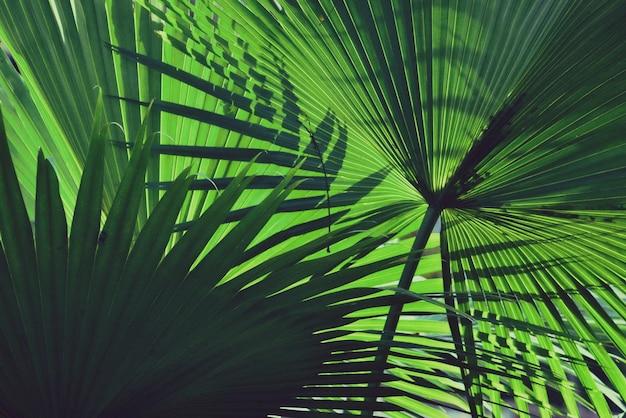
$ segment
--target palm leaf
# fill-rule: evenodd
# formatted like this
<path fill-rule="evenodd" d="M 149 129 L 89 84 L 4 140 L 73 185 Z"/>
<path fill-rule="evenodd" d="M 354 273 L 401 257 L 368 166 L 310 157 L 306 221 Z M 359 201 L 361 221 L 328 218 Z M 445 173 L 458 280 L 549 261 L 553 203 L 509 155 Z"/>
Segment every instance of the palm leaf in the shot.
<path fill-rule="evenodd" d="M 359 325 L 359 311 L 383 308 L 398 299 L 374 289 L 354 287 L 354 280 L 399 264 L 395 256 L 356 264 L 351 259 L 380 245 L 381 239 L 363 238 L 351 247 L 322 258 L 311 259 L 311 255 L 323 248 L 325 242 L 306 242 L 279 256 L 248 255 L 254 268 L 242 269 L 239 265 L 248 247 L 284 199 L 299 183 L 291 181 L 298 168 L 292 169 L 282 183 L 212 247 L 205 248 L 251 180 L 243 170 L 189 230 L 168 252 L 165 247 L 192 180 L 184 171 L 169 188 L 131 244 L 142 193 L 137 191 L 143 180 L 151 150 L 151 140 L 139 138 L 101 232 L 97 229 L 102 203 L 95 195 L 102 194 L 103 130 L 95 129 L 68 239 L 61 197 L 53 168 L 43 156 L 39 157 L 35 235 L 34 240 L 3 130 L 0 125 L 2 156 L 0 221 L 3 299 L 2 353 L 1 413 L 6 416 L 217 416 L 251 416 L 259 413 L 294 414 L 303 407 L 320 411 L 330 409 L 399 410 L 403 407 L 377 401 L 363 402 L 363 384 L 401 379 L 370 374 L 378 338 L 363 339 L 357 336 L 365 329 Z M 399 396 L 404 393 L 401 387 L 371 391 L 380 395 Z M 341 241 L 355 235 L 349 227 L 337 232 Z M 403 348 L 417 345 L 403 342 Z"/>
<path fill-rule="evenodd" d="M 331 350 L 337 362 L 316 352 L 295 350 L 307 360 L 325 358 L 311 367 L 309 392 L 289 392 L 297 402 L 247 390 L 248 399 L 266 399 L 286 416 L 380 410 L 397 417 L 396 407 L 421 416 L 440 416 L 452 407 L 477 416 L 506 414 L 578 415 L 587 407 L 602 416 L 624 412 L 624 340 L 626 312 L 624 301 L 624 146 L 625 110 L 623 5 L 574 1 L 464 2 L 394 1 L 384 2 L 298 1 L 194 2 L 145 0 L 135 9 L 136 25 L 131 26 L 120 8 L 109 14 L 94 7 L 92 14 L 110 30 L 90 39 L 90 54 L 108 63 L 93 70 L 108 96 L 106 117 L 129 128 L 116 143 L 113 170 L 124 166 L 125 149 L 138 148 L 139 115 L 154 97 L 155 117 L 149 130 L 161 130 L 163 139 L 151 149 L 162 156 L 150 162 L 148 210 L 154 208 L 161 189 L 177 189 L 175 178 L 188 165 L 199 175 L 177 218 L 176 230 L 192 234 L 222 190 L 236 187 L 243 166 L 258 175 L 229 207 L 207 243 L 193 252 L 211 261 L 227 253 L 221 243 L 236 240 L 249 221 L 284 176 L 308 180 L 291 184 L 292 192 L 269 212 L 277 213 L 238 250 L 239 260 L 206 286 L 251 296 L 239 312 L 224 310 L 224 302 L 209 312 L 236 323 L 260 326 L 255 341 L 276 325 L 273 309 L 257 311 L 255 303 L 305 301 L 301 311 L 347 315 L 350 320 L 313 325 L 308 319 L 293 335 L 306 335 L 320 329 L 330 332 L 310 346 Z M 34 106 L 8 87 L 2 87 L 10 102 L 20 104 L 7 112 L 9 133 L 42 130 L 41 125 L 19 115 L 41 114 L 63 128 L 77 107 L 61 107 L 51 95 L 54 89 L 69 94 L 67 83 L 42 76 L 45 66 L 25 36 L 17 36 L 15 22 L 53 22 L 42 13 L 32 18 L 16 9 L 16 20 L 0 24 L 0 33 L 23 66 Z M 155 409 L 129 410 L 131 415 L 166 416 L 203 390 L 192 370 L 211 375 L 191 352 L 181 349 L 172 361 L 179 368 L 139 372 L 105 411 L 118 415 L 138 396 Z M 39 371 L 29 388 L 44 384 L 48 376 L 27 361 L 19 371 L 24 377 Z M 180 378 L 180 388 L 164 399 L 159 387 L 167 376 Z M 184 411 L 198 415 L 219 404 L 214 398 L 205 398 Z M 232 352 L 248 353 L 235 332 L 223 336 Z M 75 56 L 59 44 L 53 48 L 56 61 L 71 63 Z M 188 245 L 181 233 L 170 240 L 171 255 Z M 2 86 L 22 86 L 6 64 Z M 359 288 L 396 289 L 394 296 L 370 295 Z M 182 292 L 201 307 L 199 288 L 193 286 Z M 150 323 L 151 310 L 136 309 L 138 324 Z M 159 300 L 158 287 L 147 286 L 146 300 Z M 193 324 L 198 321 L 191 306 L 180 313 Z M 69 7 L 62 6 L 61 27 L 68 23 Z M 326 258 L 316 254 L 331 243 L 333 252 Z M 144 339 L 157 340 L 156 330 L 146 330 Z M 114 190 L 117 177 L 107 172 L 106 179 Z M 269 374 L 240 359 L 253 373 Z M 198 341 L 212 333 L 217 327 L 199 332 Z M 184 335 L 180 330 L 165 338 L 171 342 Z M 33 187 L 24 179 L 21 185 L 34 197 Z M 175 291 L 180 282 L 172 280 L 166 289 Z M 28 173 L 27 163 L 17 162 L 21 172 Z M 225 387 L 232 387 L 229 378 L 219 375 Z M 244 407 L 234 414 L 255 415 Z M 146 28 L 160 27 L 157 38 Z M 305 154 L 296 174 L 291 169 Z M 37 322 L 36 311 L 25 318 Z M 121 28 L 135 28 L 123 37 Z M 74 74 L 71 65 L 60 74 Z M 430 233 L 441 224 L 441 235 Z M 376 238 L 362 240 L 361 232 Z"/>
<path fill-rule="evenodd" d="M 612 360 L 622 344 L 623 316 L 606 314 L 606 306 L 624 306 L 612 288 L 622 289 L 622 261 L 608 249 L 620 241 L 623 162 L 619 132 L 623 130 L 623 66 L 619 59 L 619 36 L 607 37 L 602 33 L 617 25 L 624 9 L 583 4 L 520 2 L 514 6 L 468 2 L 438 7 L 427 2 L 360 5 L 336 2 L 286 2 L 216 5 L 195 8 L 167 2 L 164 13 L 147 3 L 148 8 L 168 21 L 163 36 L 173 47 L 204 64 L 211 71 L 238 81 L 225 70 L 220 72 L 219 59 L 230 59 L 229 72 L 247 72 L 244 97 L 230 98 L 175 69 L 126 55 L 236 106 L 261 102 L 261 89 L 277 111 L 271 119 L 285 128 L 297 113 L 322 119 L 327 108 L 349 132 L 339 173 L 347 177 L 360 172 L 351 162 L 391 169 L 381 184 L 395 184 L 394 197 L 398 188 L 418 191 L 431 207 L 430 220 L 442 216 L 445 234 L 444 293 L 447 302 L 471 313 L 489 311 L 498 314 L 499 330 L 479 320 L 477 329 L 451 315 L 450 320 L 473 415 L 483 415 L 486 407 L 499 416 L 504 396 L 517 395 L 515 408 L 524 413 L 530 403 L 550 411 L 549 386 L 557 389 L 568 412 L 577 414 L 579 401 L 605 414 L 620 406 L 600 395 L 599 381 L 618 391 L 624 386 L 619 362 Z M 502 356 L 519 372 L 489 375 L 481 358 L 493 359 Z M 565 353 L 586 393 L 567 383 L 572 375 L 564 370 L 557 353 Z M 547 228 L 539 239 L 531 231 L 561 217 L 564 210 L 572 214 L 557 228 Z M 522 322 L 565 335 L 558 343 L 536 334 L 540 328 L 522 329 Z M 507 347 L 515 341 L 542 347 L 545 351 L 525 350 L 520 357 Z M 540 366 L 547 371 L 536 381 L 524 381 L 524 370 Z M 200 119 L 193 111 L 166 104 L 160 109 Z M 467 292 L 502 295 L 494 301 L 460 296 Z M 399 285 L 407 288 L 418 260 L 414 259 Z M 419 253 L 434 221 L 417 237 L 415 251 Z M 522 302 L 537 291 L 541 301 L 553 300 L 545 308 L 532 297 L 529 306 Z M 611 290 L 601 296 L 589 291 L 571 298 L 590 286 Z M 507 344 L 481 342 L 495 331 Z M 394 331 L 400 305 L 386 323 L 388 331 Z M 599 368 L 578 354 L 583 343 Z M 611 265 L 609 276 L 595 273 L 599 265 Z M 509 282 L 525 283 L 528 274 L 533 285 L 511 288 Z M 383 349 L 378 360 L 384 363 L 390 354 Z M 598 242 L 610 235 L 605 248 Z M 599 218 L 615 222 L 597 225 Z M 598 327 L 585 325 L 593 317 Z M 284 86 L 294 91 L 286 96 Z M 576 221 L 582 211 L 585 221 Z M 606 342 L 615 347 L 606 352 Z"/>
<path fill-rule="evenodd" d="M 4 60 L 0 87 L 8 96 L 11 107 L 5 109 L 9 132 L 14 129 L 20 133 L 20 139 L 15 135 L 14 143 L 19 143 L 22 150 L 41 148 L 58 164 L 57 169 L 66 188 L 62 190 L 66 211 L 72 207 L 79 185 L 81 172 L 87 153 L 97 94 L 94 88 L 99 87 L 110 94 L 123 92 L 136 97 L 149 98 L 159 94 L 159 76 L 144 69 L 125 63 L 113 56 L 104 42 L 113 42 L 152 56 L 160 56 L 160 41 L 152 42 L 153 37 L 147 35 L 153 31 L 156 24 L 145 11 L 139 8 L 132 12 L 114 2 L 72 4 L 64 1 L 15 4 L 8 2 L 0 2 L 0 13 L 3 17 L 0 27 L 0 36 L 17 61 L 21 76 L 11 72 Z M 108 100 L 103 104 L 105 120 L 118 123 L 122 129 L 115 135 L 129 140 L 135 136 L 141 125 L 141 113 L 139 109 L 126 107 L 115 101 Z M 106 157 L 105 203 L 109 205 L 128 158 L 124 150 L 114 149 Z M 32 160 L 17 166 L 22 170 L 33 170 Z M 27 201 L 34 199 L 34 187 L 25 191 Z M 158 130 L 158 116 L 148 128 L 152 132 Z"/>

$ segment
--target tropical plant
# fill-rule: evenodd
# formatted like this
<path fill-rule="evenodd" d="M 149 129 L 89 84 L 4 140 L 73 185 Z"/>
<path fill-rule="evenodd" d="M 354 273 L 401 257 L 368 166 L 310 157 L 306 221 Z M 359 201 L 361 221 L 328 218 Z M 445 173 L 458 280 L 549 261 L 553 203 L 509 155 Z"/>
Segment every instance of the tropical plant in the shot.
<path fill-rule="evenodd" d="M 294 0 L 82 2 L 59 0 L 23 2 L 0 1 L 0 37 L 14 56 L 21 75 L 4 56 L 0 64 L 0 94 L 8 141 L 0 137 L 0 280 L 2 285 L 0 411 L 5 416 L 313 416 L 331 414 L 445 416 L 455 409 L 476 416 L 580 415 L 588 409 L 603 417 L 626 413 L 626 215 L 626 142 L 626 45 L 623 25 L 626 9 L 621 2 L 547 1 L 330 1 Z"/>

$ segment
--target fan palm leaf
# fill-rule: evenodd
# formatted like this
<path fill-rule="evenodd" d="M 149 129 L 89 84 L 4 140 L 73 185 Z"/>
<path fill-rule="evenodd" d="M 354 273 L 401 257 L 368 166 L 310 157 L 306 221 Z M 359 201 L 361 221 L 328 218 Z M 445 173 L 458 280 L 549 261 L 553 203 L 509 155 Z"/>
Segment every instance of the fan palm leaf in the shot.
<path fill-rule="evenodd" d="M 622 356 L 623 316 L 606 314 L 607 306 L 622 305 L 623 264 L 612 250 L 621 241 L 624 167 L 621 161 L 624 95 L 620 48 L 623 35 L 617 28 L 624 8 L 553 2 L 520 2 L 514 6 L 470 2 L 437 6 L 428 2 L 376 4 L 289 2 L 206 5 L 206 9 L 165 4 L 165 40 L 217 72 L 216 57 L 221 54 L 236 61 L 230 68 L 246 67 L 236 57 L 253 56 L 266 70 L 263 87 L 273 92 L 274 108 L 285 110 L 294 103 L 273 80 L 284 80 L 286 74 L 301 106 L 291 113 L 284 112 L 282 126 L 297 112 L 321 119 L 328 110 L 349 129 L 341 173 L 346 177 L 359 171 L 348 164 L 392 167 L 383 184 L 404 184 L 405 191 L 418 191 L 431 209 L 415 242 L 418 253 L 440 214 L 446 246 L 443 293 L 448 303 L 478 315 L 478 327 L 450 317 L 452 332 L 465 371 L 463 375 L 473 414 L 483 415 L 485 402 L 499 415 L 503 393 L 517 393 L 515 408 L 527 413 L 529 403 L 549 412 L 554 402 L 563 403 L 568 413 L 579 413 L 578 401 L 604 415 L 622 407 L 623 369 L 616 356 Z M 476 345 L 509 359 L 504 377 L 486 367 Z M 575 390 L 558 357 L 568 358 L 585 393 Z M 523 322 L 561 334 L 558 345 L 548 336 L 535 336 L 538 328 L 520 329 Z M 418 260 L 414 260 L 400 280 L 400 287 L 408 288 Z M 394 331 L 401 309 L 400 305 L 390 313 L 386 329 Z M 539 379 L 524 380 L 532 366 L 547 370 Z M 597 263 L 613 266 L 609 275 L 595 273 Z M 528 348 L 518 355 L 519 344 L 541 346 L 540 354 Z M 485 311 L 499 316 L 498 327 L 482 316 Z M 606 383 L 617 393 L 608 399 L 601 394 Z M 249 92 L 255 92 L 255 76 L 248 71 Z M 608 293 L 582 292 L 591 286 L 606 289 Z M 495 332 L 504 340 L 480 342 Z M 611 235 L 604 249 L 595 241 Z M 377 358 L 385 362 L 390 354 L 384 349 Z M 161 109 L 183 114 L 168 103 Z M 591 320 L 599 322 L 594 328 L 586 324 Z M 470 292 L 471 296 L 461 297 L 458 292 Z"/>
<path fill-rule="evenodd" d="M 251 255 L 245 252 L 288 193 L 299 185 L 293 179 L 297 165 L 276 188 L 213 246 L 206 247 L 252 180 L 244 169 L 173 247 L 166 251 L 173 227 L 193 179 L 186 170 L 174 181 L 136 235 L 135 226 L 154 135 L 147 135 L 145 122 L 104 224 L 100 227 L 103 194 L 105 130 L 95 129 L 69 232 L 54 167 L 40 153 L 36 195 L 36 220 L 34 236 L 9 151 L 4 128 L 0 124 L 0 198 L 2 314 L 2 373 L 0 413 L 6 417 L 83 416 L 255 416 L 261 413 L 288 414 L 302 408 L 329 409 L 400 410 L 397 405 L 355 399 L 369 393 L 361 386 L 394 379 L 369 373 L 378 340 L 360 338 L 358 334 L 368 329 L 358 325 L 365 309 L 377 309 L 397 300 L 411 301 L 413 294 L 381 294 L 380 289 L 351 286 L 355 279 L 389 268 L 402 262 L 394 256 L 352 266 L 355 256 L 379 247 L 381 239 L 363 237 L 351 247 L 321 258 L 310 258 L 325 247 L 325 241 L 304 242 L 279 256 L 266 257 L 263 250 Z M 372 394 L 401 396 L 402 389 L 372 390 Z M 339 239 L 350 239 L 354 234 L 351 226 L 338 231 Z M 255 267 L 242 270 L 240 263 L 249 257 Z"/>
<path fill-rule="evenodd" d="M 321 291 L 345 300 L 360 300 L 354 289 L 363 286 L 391 289 L 396 296 L 348 316 L 356 321 L 323 328 L 347 331 L 349 341 L 360 340 L 364 349 L 344 353 L 368 379 L 355 381 L 344 363 L 299 404 L 284 415 L 307 415 L 306 409 L 330 412 L 402 408 L 420 416 L 446 415 L 444 407 L 465 410 L 474 416 L 501 416 L 509 409 L 521 415 L 578 415 L 586 408 L 604 416 L 626 411 L 624 368 L 625 305 L 624 300 L 624 132 L 626 117 L 623 19 L 626 11 L 621 4 L 554 1 L 485 2 L 373 1 L 201 1 L 137 1 L 134 26 L 123 16 L 95 8 L 93 13 L 107 30 L 91 37 L 91 54 L 108 57 L 97 80 L 108 96 L 106 118 L 128 127 L 115 143 L 117 159 L 109 165 L 119 171 L 125 164 L 125 150 L 139 146 L 129 133 L 138 131 L 141 111 L 153 97 L 154 122 L 165 138 L 152 149 L 163 157 L 153 160 L 147 187 L 156 191 L 174 187 L 173 179 L 188 165 L 201 175 L 189 185 L 196 190 L 184 204 L 175 230 L 191 232 L 222 189 L 229 187 L 247 162 L 256 175 L 205 248 L 216 248 L 243 223 L 304 154 L 296 177 L 304 180 L 275 208 L 277 215 L 252 238 L 238 265 L 225 273 L 226 283 L 247 272 L 264 272 L 249 282 L 261 289 L 270 286 L 271 264 L 308 240 L 312 252 L 333 244 L 328 259 L 305 258 L 289 270 L 295 286 L 306 268 L 314 277 L 352 275 L 350 280 Z M 69 107 L 47 104 L 55 88 L 69 96 L 68 90 L 37 81 L 45 67 L 25 42 L 30 35 L 17 35 L 15 22 L 35 21 L 15 10 L 15 21 L 3 20 L 0 33 L 24 67 L 27 91 L 36 92 L 31 101 L 4 87 L 17 115 L 31 114 L 78 114 Z M 28 118 L 8 116 L 9 131 L 43 129 Z M 22 86 L 5 63 L 3 86 Z M 69 62 L 77 50 L 57 45 L 53 52 Z M 357 230 L 382 239 L 365 249 Z M 152 192 L 146 206 L 152 210 L 161 192 Z M 184 235 L 169 242 L 173 253 L 184 241 Z M 115 175 L 104 176 L 114 191 Z M 116 82 L 98 81 L 116 73 Z M 393 268 L 386 260 L 405 260 Z M 55 18 L 61 28 L 71 20 Z M 160 28 L 156 37 L 147 28 Z"/>

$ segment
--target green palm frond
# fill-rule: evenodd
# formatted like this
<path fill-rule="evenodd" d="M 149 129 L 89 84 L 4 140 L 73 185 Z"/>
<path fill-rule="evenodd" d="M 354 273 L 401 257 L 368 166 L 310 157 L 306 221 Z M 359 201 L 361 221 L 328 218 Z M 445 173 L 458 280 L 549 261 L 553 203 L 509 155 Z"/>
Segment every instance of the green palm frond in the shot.
<path fill-rule="evenodd" d="M 550 410 L 546 380 L 556 381 L 569 414 L 578 412 L 577 398 L 555 352 L 566 353 L 586 391 L 582 402 L 602 413 L 610 413 L 597 381 L 617 389 L 625 387 L 619 365 L 597 341 L 604 332 L 611 346 L 622 347 L 623 317 L 615 324 L 593 293 L 572 299 L 570 293 L 592 285 L 623 287 L 622 262 L 612 256 L 603 262 L 598 259 L 598 244 L 589 245 L 607 234 L 598 231 L 581 243 L 581 222 L 565 222 L 562 229 L 537 240 L 514 214 L 543 229 L 542 219 L 529 216 L 538 212 L 558 217 L 554 210 L 581 213 L 592 222 L 598 218 L 619 221 L 605 227 L 614 235 L 606 247 L 621 241 L 620 217 L 624 198 L 622 144 L 624 96 L 619 35 L 605 36 L 610 29 L 618 27 L 623 8 L 559 2 L 520 2 L 514 6 L 468 2 L 462 5 L 435 6 L 429 3 L 364 4 L 331 2 L 282 3 L 211 5 L 196 9 L 167 3 L 162 17 L 168 21 L 163 36 L 174 47 L 219 73 L 219 58 L 231 58 L 230 71 L 246 71 L 244 56 L 253 57 L 255 65 L 266 70 L 262 79 L 276 109 L 288 109 L 297 97 L 298 111 L 321 119 L 328 110 L 348 129 L 346 153 L 339 172 L 345 177 L 359 172 L 350 163 L 392 167 L 382 184 L 393 184 L 400 177 L 405 189 L 418 191 L 432 208 L 432 224 L 441 212 L 450 270 L 444 274 L 446 301 L 472 313 L 477 310 L 497 313 L 502 323 L 527 323 L 568 335 L 555 349 L 552 340 L 543 357 L 530 352 L 518 359 L 520 371 L 489 378 L 474 346 L 493 333 L 490 325 L 479 320 L 477 330 L 452 318 L 453 335 L 468 372 L 463 373 L 474 414 L 483 415 L 484 403 L 492 401 L 494 413 L 500 414 L 501 393 L 518 395 L 516 406 L 523 413 L 531 403 Z M 565 268 L 560 264 L 574 256 L 554 241 L 563 236 L 572 236 L 590 255 L 576 258 L 576 267 Z M 498 300 L 483 301 L 459 296 L 462 291 L 516 295 L 508 309 Z M 519 339 L 525 344 L 548 344 L 545 336 L 536 343 L 533 331 L 512 330 L 503 325 L 506 341 Z M 525 368 L 551 364 L 550 379 L 543 375 L 540 382 L 528 383 L 519 377 Z M 531 302 L 529 312 L 522 301 L 535 292 L 553 294 L 561 301 L 556 305 Z M 601 375 L 578 354 L 581 342 L 601 366 Z M 246 89 L 253 104 L 261 101 L 254 93 L 257 80 L 248 67 Z M 593 318 L 602 318 L 595 330 L 584 331 L 582 308 Z M 495 354 L 517 359 L 507 345 L 486 344 Z M 503 247 L 500 258 L 489 249 L 463 257 L 464 252 L 483 245 Z M 597 262 L 615 265 L 608 277 L 592 273 Z M 580 274 L 593 279 L 577 286 L 553 280 L 564 274 L 575 284 Z M 295 94 L 287 98 L 276 80 L 284 80 L 287 74 Z M 495 216 L 503 219 L 492 234 L 503 237 L 491 244 L 489 226 Z M 200 85 L 179 72 L 164 68 L 170 76 L 193 85 Z M 524 282 L 523 275 L 528 273 L 535 284 L 511 289 L 510 281 Z M 273 114 L 285 126 L 293 114 Z M 613 305 L 624 306 L 620 297 L 607 295 Z M 494 267 L 473 273 L 476 263 Z M 509 238 L 521 233 L 528 246 Z M 406 272 L 404 287 L 410 283 L 414 267 Z M 451 237 L 452 227 L 468 238 Z M 501 222 L 510 223 L 514 231 L 507 233 Z M 506 267 L 515 259 L 520 271 Z M 169 105 L 162 109 L 184 114 Z M 384 361 L 389 355 L 385 350 L 379 360 Z M 544 239 L 552 253 L 542 248 Z M 393 318 L 387 329 L 396 329 Z M 590 149 L 585 157 L 580 149 Z M 505 281 L 495 280 L 500 273 Z"/>
<path fill-rule="evenodd" d="M 135 369 L 139 348 L 126 356 L 137 372 L 99 412 L 118 417 L 134 398 L 155 405 L 126 412 L 135 417 L 216 414 L 210 407 L 236 408 L 241 398 L 204 397 L 217 383 L 202 383 L 199 374 L 268 404 L 232 409 L 234 416 L 386 413 L 386 416 L 445 416 L 452 408 L 474 416 L 579 416 L 586 408 L 604 417 L 626 412 L 626 9 L 620 2 L 544 1 L 137 0 L 133 9 L 109 1 L 71 6 L 69 1 L 42 2 L 32 11 L 0 3 L 0 32 L 24 74 L 21 79 L 6 60 L 1 62 L 0 97 L 29 217 L 70 218 L 94 114 L 94 84 L 104 91 L 104 120 L 124 127 L 112 134 L 103 176 L 104 212 L 124 229 L 114 198 L 130 151 L 144 150 L 147 200 L 138 176 L 125 204 L 140 214 L 132 247 L 133 227 L 124 230 L 126 244 L 107 256 L 122 284 L 140 270 L 140 260 L 159 235 L 158 257 L 167 253 L 148 281 L 129 294 L 160 306 L 181 306 L 181 314 L 198 333 L 163 362 L 175 369 Z M 71 163 L 57 169 L 66 216 L 55 202 L 50 216 L 36 211 L 33 161 L 35 144 L 53 156 L 57 167 L 61 156 Z M 142 340 L 158 341 L 158 327 L 167 315 L 139 306 L 130 318 L 150 325 L 145 331 L 129 326 L 125 339 L 139 332 Z M 250 342 L 279 350 L 270 336 L 277 332 L 285 347 L 267 368 L 245 358 Z M 220 302 L 207 312 L 238 327 L 203 327 L 201 289 L 235 303 Z M 165 200 L 176 194 L 180 209 L 167 220 L 176 234 L 151 231 Z M 302 361 L 299 384 L 283 390 L 285 397 L 273 398 L 269 374 L 282 384 L 295 376 L 275 372 Z M 198 363 L 204 354 L 243 353 L 225 360 L 233 377 Z M 145 130 L 162 134 L 148 147 L 135 139 L 150 105 L 153 116 Z M 186 278 L 199 286 L 185 294 L 197 306 L 166 299 Z M 115 296 L 118 288 L 100 283 L 113 313 L 125 303 Z M 221 343 L 210 348 L 195 348 L 204 339 L 225 332 Z M 93 343 L 102 357 L 109 337 L 105 331 Z M 26 255 L 33 244 L 19 240 L 11 250 Z M 164 338 L 172 346 L 185 332 L 181 328 Z M 84 320 L 91 325 L 101 320 L 98 306 Z M 64 274 L 44 256 L 41 269 Z M 125 370 L 102 366 L 123 381 Z M 28 377 L 46 362 L 18 371 Z M 237 198 L 225 205 L 222 197 L 237 190 Z M 189 167 L 195 179 L 176 178 Z M 201 284 L 213 272 L 219 280 Z M 255 392 L 263 380 L 269 392 Z M 79 345 L 82 354 L 92 352 L 90 346 Z"/>
<path fill-rule="evenodd" d="M 95 129 L 69 232 L 54 168 L 40 153 L 36 197 L 36 220 L 34 238 L 1 124 L 0 231 L 2 237 L 0 275 L 2 290 L 2 371 L 0 413 L 6 417 L 81 416 L 123 417 L 128 416 L 257 416 L 259 412 L 300 416 L 303 409 L 401 410 L 401 406 L 375 401 L 364 403 L 365 387 L 381 380 L 398 384 L 372 393 L 400 398 L 410 395 L 401 387 L 408 378 L 372 375 L 373 356 L 379 344 L 376 333 L 365 339 L 358 335 L 376 330 L 367 322 L 372 313 L 398 300 L 408 301 L 413 297 L 354 285 L 355 280 L 400 264 L 396 256 L 369 262 L 355 259 L 360 253 L 372 251 L 383 242 L 379 239 L 363 237 L 351 247 L 321 258 L 309 257 L 324 248 L 325 242 L 304 242 L 277 256 L 267 258 L 263 250 L 247 255 L 247 249 L 284 199 L 299 183 L 292 181 L 296 168 L 212 247 L 204 250 L 253 179 L 243 170 L 173 247 L 166 251 L 170 235 L 193 180 L 185 169 L 169 188 L 135 237 L 135 224 L 142 197 L 141 189 L 155 135 L 147 135 L 145 122 L 103 227 L 101 223 L 105 130 Z M 339 241 L 354 234 L 351 227 L 337 231 Z M 396 344 L 405 349 L 419 346 L 414 340 Z M 424 347 L 420 350 L 435 360 L 441 355 Z M 254 267 L 242 270 L 240 263 L 248 257 Z M 436 388 L 461 405 L 459 397 Z"/>
<path fill-rule="evenodd" d="M 150 35 L 160 26 L 146 11 L 140 8 L 131 9 L 115 1 L 74 3 L 63 1 L 32 3 L 0 2 L 0 13 L 3 17 L 0 27 L 0 36 L 14 56 L 20 71 L 19 76 L 8 69 L 4 61 L 0 89 L 6 94 L 5 113 L 8 131 L 16 130 L 20 135 L 12 135 L 12 143 L 21 150 L 31 149 L 30 161 L 16 162 L 19 171 L 33 170 L 34 151 L 40 146 L 55 163 L 62 183 L 68 185 L 61 190 L 66 211 L 72 207 L 79 185 L 81 172 L 87 153 L 98 87 L 108 94 L 126 94 L 149 100 L 160 95 L 160 75 L 127 63 L 112 55 L 105 42 L 114 43 L 150 56 L 161 57 L 161 42 Z M 143 114 L 140 109 L 109 100 L 104 100 L 104 118 L 116 125 L 114 137 L 129 141 L 134 138 L 140 128 Z M 113 148 L 107 152 L 105 163 L 105 203 L 109 206 L 128 159 L 127 152 Z M 149 132 L 158 132 L 158 114 L 150 122 Z M 158 162 L 153 161 L 149 170 L 151 179 L 158 174 Z M 27 203 L 34 199 L 34 188 L 30 187 L 24 191 Z M 152 194 L 150 202 L 154 205 L 159 195 Z M 34 178 L 33 174 L 23 177 Z"/>

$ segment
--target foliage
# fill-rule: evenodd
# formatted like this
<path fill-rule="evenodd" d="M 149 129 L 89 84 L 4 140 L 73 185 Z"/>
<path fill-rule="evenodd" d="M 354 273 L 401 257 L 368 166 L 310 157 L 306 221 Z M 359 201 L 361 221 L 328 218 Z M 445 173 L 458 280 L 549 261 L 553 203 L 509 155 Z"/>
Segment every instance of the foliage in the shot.
<path fill-rule="evenodd" d="M 604 416 L 626 412 L 625 346 L 626 293 L 625 220 L 626 45 L 623 26 L 626 10 L 621 2 L 547 1 L 490 2 L 486 1 L 172 1 L 101 2 L 37 1 L 16 5 L 0 0 L 0 36 L 15 56 L 21 76 L 4 57 L 0 63 L 0 98 L 9 141 L 3 145 L 0 214 L 3 254 L 0 275 L 3 287 L 1 395 L 0 412 L 7 416 L 288 416 L 385 411 L 388 416 L 445 416 L 450 407 L 477 416 L 501 416 L 509 409 L 521 415 L 578 415 L 586 408 Z M 39 156 L 36 176 L 33 163 L 36 147 L 41 147 L 52 163 Z M 97 101 L 96 84 L 106 97 Z"/>

